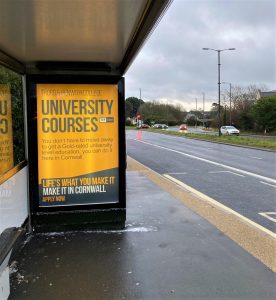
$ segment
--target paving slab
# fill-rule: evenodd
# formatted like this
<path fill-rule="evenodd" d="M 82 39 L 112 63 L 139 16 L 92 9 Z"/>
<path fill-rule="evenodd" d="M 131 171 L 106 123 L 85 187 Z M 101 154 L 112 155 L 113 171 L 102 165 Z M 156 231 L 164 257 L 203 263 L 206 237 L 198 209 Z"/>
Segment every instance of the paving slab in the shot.
<path fill-rule="evenodd" d="M 223 234 L 212 225 L 186 207 L 139 172 L 127 172 L 127 225 L 125 230 L 117 231 L 95 231 L 39 234 L 27 237 L 21 248 L 12 258 L 11 275 L 11 294 L 9 299 L 32 300 L 43 299 L 48 300 L 134 299 L 276 299 L 275 274 L 264 265 Z"/>

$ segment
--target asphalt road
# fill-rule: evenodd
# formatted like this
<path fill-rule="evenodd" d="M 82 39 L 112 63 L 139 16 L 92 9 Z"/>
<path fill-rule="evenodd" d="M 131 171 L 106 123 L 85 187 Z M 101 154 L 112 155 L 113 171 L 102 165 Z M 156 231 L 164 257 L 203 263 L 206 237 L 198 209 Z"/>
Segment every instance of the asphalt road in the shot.
<path fill-rule="evenodd" d="M 275 177 L 276 171 L 276 153 L 213 143 L 152 133 L 143 131 L 127 131 L 127 151 L 130 156 L 157 172 L 182 182 L 218 201 L 248 218 L 274 232 L 276 231 L 276 181 Z"/>

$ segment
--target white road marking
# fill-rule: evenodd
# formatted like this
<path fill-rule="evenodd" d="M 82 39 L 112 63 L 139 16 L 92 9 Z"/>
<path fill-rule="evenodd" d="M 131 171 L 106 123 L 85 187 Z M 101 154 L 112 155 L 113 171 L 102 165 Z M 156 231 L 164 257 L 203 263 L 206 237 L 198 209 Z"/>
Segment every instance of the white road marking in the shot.
<path fill-rule="evenodd" d="M 260 181 L 260 183 L 270 186 L 276 188 L 276 186 L 262 181 Z"/>
<path fill-rule="evenodd" d="M 250 172 L 240 169 L 236 168 L 223 164 L 206 159 L 189 154 L 179 151 L 165 147 L 139 140 L 138 142 L 142 143 L 162 149 L 176 153 L 195 159 L 206 162 L 207 163 L 215 165 L 222 167 L 247 175 L 276 184 L 276 180 L 275 179 L 263 176 Z M 136 141 L 138 140 L 134 139 L 132 140 L 136 140 Z"/>
<path fill-rule="evenodd" d="M 270 215 L 275 215 L 276 217 L 276 212 L 263 212 L 258 214 L 260 215 L 270 220 L 271 220 L 271 221 L 276 223 L 276 218 L 271 217 Z"/>
<path fill-rule="evenodd" d="M 216 200 L 200 192 L 188 185 L 187 185 L 171 176 L 167 174 L 163 174 L 163 176 L 177 184 L 200 198 L 213 205 L 237 216 L 241 219 L 250 224 L 254 226 L 273 237 L 275 240 L 276 238 L 276 234 L 268 229 L 251 220 L 228 207 L 224 205 Z"/>
<path fill-rule="evenodd" d="M 184 175 L 188 173 L 184 172 L 182 173 L 169 173 L 167 174 L 176 175 Z"/>
<path fill-rule="evenodd" d="M 211 174 L 222 173 L 230 173 L 234 175 L 236 175 L 242 177 L 246 177 L 244 175 L 238 174 L 231 171 L 209 171 L 211 172 L 207 172 Z"/>
<path fill-rule="evenodd" d="M 258 160 L 262 160 L 263 158 L 256 157 L 252 156 L 249 156 L 249 158 L 258 159 Z"/>

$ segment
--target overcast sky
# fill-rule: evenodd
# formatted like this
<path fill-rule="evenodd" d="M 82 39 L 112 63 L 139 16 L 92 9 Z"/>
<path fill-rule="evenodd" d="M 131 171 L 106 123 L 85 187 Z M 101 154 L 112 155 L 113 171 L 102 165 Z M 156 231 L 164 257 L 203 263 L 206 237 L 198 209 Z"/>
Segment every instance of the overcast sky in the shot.
<path fill-rule="evenodd" d="M 251 84 L 265 84 L 269 90 L 276 90 L 276 0 L 174 0 L 165 15 L 136 58 L 126 73 L 126 98 L 132 96 L 139 98 L 139 88 L 142 89 L 142 99 L 146 101 L 153 100 L 160 100 L 171 103 L 180 102 L 188 110 L 195 108 L 195 98 L 198 97 L 198 107 L 202 107 L 202 95 L 204 91 L 206 101 L 210 104 L 217 101 L 217 92 L 218 72 L 217 68 L 218 58 L 216 51 L 202 51 L 203 47 L 222 49 L 235 47 L 236 51 L 227 51 L 221 52 L 221 82 L 226 82 L 245 87 Z M 221 85 L 222 90 L 229 88 L 228 85 Z M 210 108 L 206 105 L 206 109 Z"/>

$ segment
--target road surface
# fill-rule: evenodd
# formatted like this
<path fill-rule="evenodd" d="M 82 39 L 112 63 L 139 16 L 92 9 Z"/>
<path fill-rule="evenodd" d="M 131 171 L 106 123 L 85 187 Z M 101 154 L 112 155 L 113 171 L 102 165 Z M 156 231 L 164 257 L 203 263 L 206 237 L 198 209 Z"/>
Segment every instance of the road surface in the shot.
<path fill-rule="evenodd" d="M 142 131 L 127 131 L 127 151 L 130 156 L 157 172 L 173 180 L 182 182 L 187 185 L 205 194 L 262 226 L 274 232 L 276 231 L 276 210 L 275 206 L 276 200 L 276 153 L 220 144 L 177 137 Z"/>

